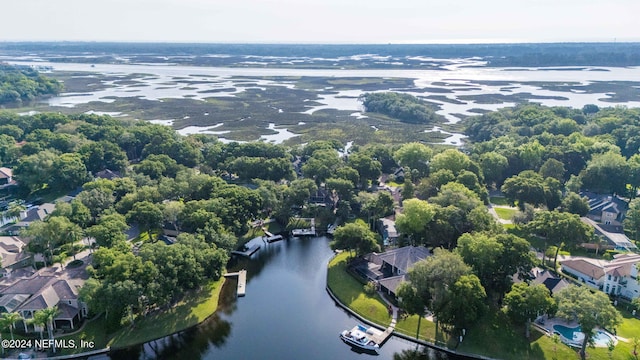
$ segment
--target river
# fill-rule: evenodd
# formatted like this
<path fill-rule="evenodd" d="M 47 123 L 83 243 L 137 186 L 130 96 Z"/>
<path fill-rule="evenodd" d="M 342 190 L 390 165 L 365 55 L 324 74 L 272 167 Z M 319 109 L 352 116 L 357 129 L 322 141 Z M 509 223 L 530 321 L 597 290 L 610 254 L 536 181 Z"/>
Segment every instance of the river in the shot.
<path fill-rule="evenodd" d="M 340 340 L 338 335 L 342 330 L 353 327 L 359 321 L 334 303 L 326 290 L 326 271 L 328 262 L 333 255 L 326 237 L 300 239 L 296 238 L 266 245 L 251 259 L 244 259 L 233 265 L 231 271 L 243 268 L 249 271 L 245 297 L 235 298 L 235 280 L 227 282 L 223 290 L 218 311 L 206 321 L 192 329 L 122 351 L 115 351 L 110 354 L 112 359 L 265 359 L 293 360 L 308 359 L 365 359 L 376 356 L 356 352 Z M 391 359 L 394 353 L 407 349 L 416 349 L 416 344 L 392 336 L 380 349 L 379 359 Z M 437 359 L 449 359 L 446 354 L 438 353 Z"/>

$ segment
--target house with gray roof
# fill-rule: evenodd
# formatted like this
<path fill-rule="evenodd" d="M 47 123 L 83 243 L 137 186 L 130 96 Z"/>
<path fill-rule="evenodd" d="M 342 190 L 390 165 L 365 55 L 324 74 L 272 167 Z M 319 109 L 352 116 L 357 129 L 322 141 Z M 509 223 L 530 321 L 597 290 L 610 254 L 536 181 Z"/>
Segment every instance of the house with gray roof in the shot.
<path fill-rule="evenodd" d="M 404 246 L 406 247 L 392 249 L 382 253 L 372 253 L 369 257 L 366 269 L 362 268 L 359 272 L 371 280 L 379 284 L 381 290 L 390 295 L 395 297 L 395 291 L 400 283 L 407 280 L 407 275 L 413 265 L 419 261 L 423 260 L 431 255 L 430 251 L 423 246 L 413 247 L 415 246 Z"/>
<path fill-rule="evenodd" d="M 628 208 L 627 202 L 623 199 L 617 196 L 607 195 L 588 192 L 582 192 L 581 195 L 587 197 L 590 210 L 587 215 L 588 218 L 596 222 L 608 225 L 622 225 L 625 216 Z"/>
<path fill-rule="evenodd" d="M 25 249 L 27 242 L 16 236 L 0 236 L 0 258 L 2 269 L 1 276 L 7 276 L 15 269 L 21 268 L 30 265 L 34 256 L 26 251 Z"/>
<path fill-rule="evenodd" d="M 59 329 L 75 329 L 87 315 L 87 306 L 78 299 L 77 289 L 68 282 L 55 276 L 44 276 L 38 274 L 32 277 L 21 279 L 10 285 L 0 290 L 0 312 L 18 312 L 23 319 L 22 326 L 26 332 L 40 330 L 34 325 L 29 323 L 29 319 L 33 318 L 36 311 L 57 306 L 59 313 L 54 319 L 54 328 Z"/>

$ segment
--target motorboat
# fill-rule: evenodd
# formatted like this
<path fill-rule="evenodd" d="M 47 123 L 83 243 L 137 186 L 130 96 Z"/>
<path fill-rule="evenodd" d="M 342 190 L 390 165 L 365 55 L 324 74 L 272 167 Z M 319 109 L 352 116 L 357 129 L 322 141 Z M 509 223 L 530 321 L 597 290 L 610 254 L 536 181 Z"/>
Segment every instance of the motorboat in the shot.
<path fill-rule="evenodd" d="M 371 351 L 377 353 L 379 349 L 379 344 L 372 337 L 377 334 L 377 329 L 371 328 L 367 328 L 361 325 L 357 325 L 350 330 L 345 330 L 340 334 L 340 338 L 346 343 L 353 346 L 367 351 Z"/>

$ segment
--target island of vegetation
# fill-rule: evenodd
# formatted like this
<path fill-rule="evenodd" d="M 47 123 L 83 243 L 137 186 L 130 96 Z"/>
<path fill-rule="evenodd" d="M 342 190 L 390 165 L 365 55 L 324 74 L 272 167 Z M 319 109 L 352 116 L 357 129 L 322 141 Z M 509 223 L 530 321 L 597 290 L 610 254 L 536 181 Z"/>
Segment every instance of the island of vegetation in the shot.
<path fill-rule="evenodd" d="M 341 302 L 365 318 L 385 326 L 390 322 L 387 300 L 404 312 L 395 330 L 464 353 L 507 359 L 602 358 L 628 359 L 639 351 L 640 322 L 633 311 L 640 309 L 639 297 L 609 288 L 589 287 L 562 269 L 561 256 L 581 256 L 602 261 L 633 255 L 640 232 L 640 154 L 640 110 L 621 107 L 601 109 L 593 104 L 580 109 L 526 104 L 465 119 L 464 127 L 470 140 L 462 149 L 409 142 L 403 144 L 357 143 L 347 150 L 337 139 L 314 140 L 300 146 L 276 145 L 264 142 L 224 143 L 209 135 L 181 136 L 168 126 L 98 115 L 45 113 L 30 115 L 0 112 L 0 152 L 2 217 L 11 220 L 1 231 L 29 239 L 25 253 L 33 255 L 28 266 L 45 267 L 60 264 L 61 272 L 82 268 L 88 276 L 77 297 L 86 307 L 88 318 L 80 332 L 65 335 L 69 338 L 94 341 L 97 347 L 122 347 L 158 338 L 197 324 L 215 312 L 224 274 L 231 252 L 262 232 L 261 225 L 267 222 L 281 231 L 290 229 L 302 218 L 315 218 L 319 230 L 338 223 L 332 247 L 343 251 L 329 264 L 328 287 Z M 372 253 L 405 246 L 424 246 L 431 254 L 408 269 L 405 279 L 385 301 L 376 290 L 378 284 L 362 277 L 355 267 Z M 622 224 L 631 240 L 611 247 L 586 217 L 591 209 L 587 193 L 619 199 L 629 207 Z M 19 312 L 7 311 L 0 318 L 2 337 L 53 337 L 54 320 L 61 309 L 56 306 L 36 310 L 28 320 Z M 586 335 L 574 351 L 538 323 L 543 318 L 575 322 Z M 377 109 L 391 117 L 428 113 L 416 100 L 386 93 Z M 533 282 L 536 271 L 551 272 L 570 283 L 556 294 Z M 604 347 L 587 348 L 599 329 L 618 334 L 616 341 Z M 400 236 L 391 240 L 380 227 L 379 219 L 392 217 Z M 26 222 L 24 215 L 35 208 L 39 217 Z M 69 349 L 50 350 L 65 354 Z M 415 110 L 394 109 L 407 106 Z"/>
<path fill-rule="evenodd" d="M 0 106 L 7 105 L 17 105 L 30 102 L 39 98 L 58 94 L 62 89 L 62 85 L 59 81 L 44 76 L 34 69 L 30 67 L 21 66 L 19 67 L 0 62 Z"/>

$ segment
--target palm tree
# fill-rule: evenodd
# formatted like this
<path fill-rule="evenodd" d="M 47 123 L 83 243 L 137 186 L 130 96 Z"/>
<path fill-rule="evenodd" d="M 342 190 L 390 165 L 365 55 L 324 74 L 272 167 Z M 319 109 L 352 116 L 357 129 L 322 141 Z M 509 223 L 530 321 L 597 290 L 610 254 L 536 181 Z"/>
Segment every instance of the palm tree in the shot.
<path fill-rule="evenodd" d="M 16 322 L 17 322 L 22 318 L 20 314 L 13 312 L 11 313 L 3 313 L 2 315 L 2 319 L 9 328 L 11 336 L 11 340 L 14 340 L 13 330 Z"/>
<path fill-rule="evenodd" d="M 36 311 L 34 315 L 34 322 L 46 326 L 48 331 L 49 339 L 54 340 L 53 331 L 53 324 L 54 318 L 58 315 L 59 311 L 56 305 L 51 308 L 47 308 L 40 310 Z M 56 353 L 55 343 L 53 347 L 53 352 Z M 42 336 L 42 330 L 41 332 L 41 338 Z M 37 322 L 35 319 L 38 319 Z"/>
<path fill-rule="evenodd" d="M 34 325 L 34 327 L 38 327 L 39 329 L 40 335 L 40 339 L 43 339 L 43 332 L 45 325 L 46 327 L 47 322 L 46 317 L 45 319 L 44 314 L 39 311 L 37 311 L 33 314 L 33 318 L 28 319 L 28 323 Z"/>
<path fill-rule="evenodd" d="M 2 330 L 8 325 L 8 323 L 4 317 L 0 317 L 0 329 L 1 330 Z M 5 351 L 5 346 L 0 346 L 2 354 L 3 356 Z M 2 335 L 1 331 L 0 332 L 0 341 L 2 341 Z"/>

